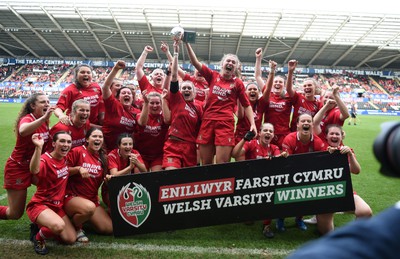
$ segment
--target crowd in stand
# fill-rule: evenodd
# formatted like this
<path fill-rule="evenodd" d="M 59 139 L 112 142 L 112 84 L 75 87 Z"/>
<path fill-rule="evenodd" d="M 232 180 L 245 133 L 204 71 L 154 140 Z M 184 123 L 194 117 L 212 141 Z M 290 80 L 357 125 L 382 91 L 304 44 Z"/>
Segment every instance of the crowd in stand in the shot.
<path fill-rule="evenodd" d="M 361 169 L 353 150 L 343 143 L 344 134 L 342 126 L 350 114 L 339 93 L 347 90 L 346 85 L 358 87 L 368 84 L 368 79 L 337 75 L 326 79 L 316 76 L 303 79 L 301 85 L 294 85 L 297 60 L 288 61 L 288 75 L 275 75 L 277 63 L 271 60 L 267 77 L 263 77 L 261 72 L 262 48 L 255 50 L 255 76 L 253 80 L 240 76 L 240 59 L 234 54 L 223 55 L 220 71 L 213 71 L 199 61 L 189 43 L 184 44 L 195 71 L 193 75 L 180 69 L 178 57 L 181 51 L 179 41 L 174 41 L 172 55 L 166 42 L 160 45 L 170 64 L 165 72 L 161 68 L 150 71 L 143 67 L 148 53 L 154 50 L 152 46 L 146 46 L 138 60 L 135 70 L 127 69 L 124 61 L 120 60 L 111 68 L 93 68 L 84 64 L 76 66 L 65 80 L 70 83 L 60 94 L 55 107 L 50 105 L 48 94 L 34 93 L 25 101 L 15 125 L 17 143 L 5 167 L 5 186 L 8 194 L 9 206 L 0 206 L 0 219 L 19 219 L 24 212 L 28 188 L 32 183 L 38 187 L 26 210 L 31 222 L 31 240 L 37 253 L 48 254 L 45 239 L 56 238 L 67 244 L 90 241 L 83 230 L 84 224 L 89 223 L 98 233 L 109 234 L 113 232 L 109 211 L 103 207 L 97 194 L 101 186 L 103 203 L 109 205 L 107 181 L 115 176 L 164 170 L 249 159 L 265 159 L 317 151 L 336 150 L 347 156 L 353 173 L 359 173 Z M 333 230 L 333 214 L 316 215 L 318 230 L 323 234 Z M 370 217 L 372 212 L 367 203 L 356 194 L 356 217 Z M 262 234 L 268 238 L 274 237 L 270 219 L 265 219 Z M 57 65 L 54 81 L 72 68 Z M 303 232 L 307 227 L 303 220 L 303 215 L 298 215 L 295 223 Z M 277 219 L 276 226 L 277 231 L 286 231 L 284 219 Z M 60 121 L 50 129 L 49 119 L 54 114 Z M 42 70 L 49 69 L 44 67 L 27 66 L 24 71 L 37 69 Z M 28 71 L 14 76 L 24 78 L 31 76 Z M 16 94 L 8 89 L 3 89 L 5 95 Z M 137 82 L 138 86 L 131 87 L 131 82 Z"/>
<path fill-rule="evenodd" d="M 16 72 L 21 66 L 8 66 L 0 67 L 0 82 L 7 83 L 0 90 L 1 96 L 14 98 L 20 96 L 25 97 L 40 90 L 32 89 L 29 92 L 22 92 L 14 93 L 24 87 L 57 87 L 57 83 L 63 85 L 67 85 L 72 83 L 74 78 L 73 71 L 73 67 L 67 64 L 50 66 L 38 64 L 36 65 L 26 65 L 18 72 Z M 340 92 L 349 94 L 354 93 L 364 93 L 363 97 L 370 98 L 372 94 L 388 94 L 389 98 L 397 99 L 400 94 L 400 86 L 397 80 L 391 79 L 385 79 L 378 77 L 372 77 L 385 91 L 385 93 L 375 85 L 370 78 L 363 76 L 356 76 L 351 73 L 347 73 L 343 75 L 313 75 L 313 77 L 319 84 L 322 90 L 325 90 L 329 85 L 336 84 L 342 87 Z M 122 72 L 120 78 L 125 81 L 137 86 L 136 74 L 134 68 L 126 68 Z M 96 67 L 94 70 L 94 78 L 100 85 L 104 82 L 107 75 L 110 71 L 110 67 Z M 301 79 L 299 84 L 295 77 L 293 86 L 301 91 Z M 241 76 L 243 82 L 253 81 L 253 77 Z M 60 94 L 60 91 L 51 90 L 51 94 L 55 97 Z M 151 69 L 145 68 L 144 70 L 147 76 L 151 73 Z M 57 81 L 65 74 L 65 78 L 60 82 Z M 14 82 L 14 84 L 9 83 Z"/>

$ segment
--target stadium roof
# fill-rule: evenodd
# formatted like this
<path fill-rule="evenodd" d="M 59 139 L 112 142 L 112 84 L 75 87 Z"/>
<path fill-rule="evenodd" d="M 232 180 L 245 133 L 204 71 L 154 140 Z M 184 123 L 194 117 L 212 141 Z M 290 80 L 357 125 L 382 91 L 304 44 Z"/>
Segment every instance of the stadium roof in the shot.
<path fill-rule="evenodd" d="M 259 46 L 264 49 L 265 61 L 272 59 L 283 65 L 291 59 L 299 59 L 299 66 L 308 67 L 386 70 L 400 71 L 400 15 L 392 12 L 376 13 L 357 11 L 335 11 L 314 10 L 304 8 L 300 10 L 284 8 L 278 9 L 266 9 L 274 2 L 264 1 L 257 5 L 249 1 L 251 5 L 245 8 L 235 7 L 234 5 L 212 6 L 167 5 L 159 1 L 152 1 L 151 5 L 140 3 L 123 3 L 116 1 L 89 0 L 77 2 L 55 0 L 51 1 L 22 1 L 15 0 L 0 2 L 0 57 L 29 58 L 72 59 L 131 60 L 136 61 L 147 44 L 155 47 L 155 51 L 148 55 L 148 60 L 164 61 L 166 58 L 159 48 L 161 40 L 172 44 L 169 34 L 172 28 L 180 24 L 187 30 L 197 32 L 196 43 L 192 45 L 199 59 L 207 63 L 218 63 L 224 53 L 233 53 L 238 55 L 243 64 L 254 64 L 255 60 L 254 52 Z M 188 62 L 188 57 L 185 51 L 181 58 L 184 62 Z M 336 1 L 329 3 L 325 1 L 318 1 L 327 5 L 334 5 Z"/>

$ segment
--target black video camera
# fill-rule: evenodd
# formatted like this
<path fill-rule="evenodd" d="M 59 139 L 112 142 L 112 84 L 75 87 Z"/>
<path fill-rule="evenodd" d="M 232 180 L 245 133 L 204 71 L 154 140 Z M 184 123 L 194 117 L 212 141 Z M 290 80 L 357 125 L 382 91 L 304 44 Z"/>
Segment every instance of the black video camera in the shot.
<path fill-rule="evenodd" d="M 382 130 L 375 140 L 373 147 L 374 152 L 375 156 L 381 164 L 380 172 L 385 175 L 395 177 L 400 177 L 400 122 L 386 122 L 381 125 Z"/>

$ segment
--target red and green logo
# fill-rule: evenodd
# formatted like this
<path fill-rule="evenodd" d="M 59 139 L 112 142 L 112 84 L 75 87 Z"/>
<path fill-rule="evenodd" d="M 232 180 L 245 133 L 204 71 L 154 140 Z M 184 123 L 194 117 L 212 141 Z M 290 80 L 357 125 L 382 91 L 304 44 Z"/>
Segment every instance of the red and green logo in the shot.
<path fill-rule="evenodd" d="M 140 184 L 133 182 L 122 187 L 118 195 L 117 199 L 118 209 L 121 216 L 127 223 L 137 228 L 145 222 L 149 215 L 151 210 L 151 200 L 149 192 Z"/>

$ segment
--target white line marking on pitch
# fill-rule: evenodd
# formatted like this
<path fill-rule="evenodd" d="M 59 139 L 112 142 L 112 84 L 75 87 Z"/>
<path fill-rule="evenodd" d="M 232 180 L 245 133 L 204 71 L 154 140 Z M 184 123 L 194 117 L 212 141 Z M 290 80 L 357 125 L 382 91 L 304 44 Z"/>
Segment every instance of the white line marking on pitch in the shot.
<path fill-rule="evenodd" d="M 108 243 L 98 243 L 92 242 L 88 244 L 76 244 L 72 246 L 69 246 L 69 248 L 74 249 L 97 249 L 95 250 L 104 249 L 125 250 L 148 251 L 180 252 L 200 254 L 214 254 L 237 255 L 278 255 L 282 256 L 287 255 L 293 250 L 277 249 L 267 249 L 269 248 L 261 249 L 235 248 L 213 247 L 184 246 L 170 245 L 160 245 L 138 244 L 130 245 L 132 244 Z M 27 240 L 22 240 L 8 239 L 0 238 L 0 242 L 5 242 L 9 244 L 19 245 L 24 246 L 32 246 L 31 242 Z M 52 245 L 58 245 L 54 242 L 48 242 Z"/>

